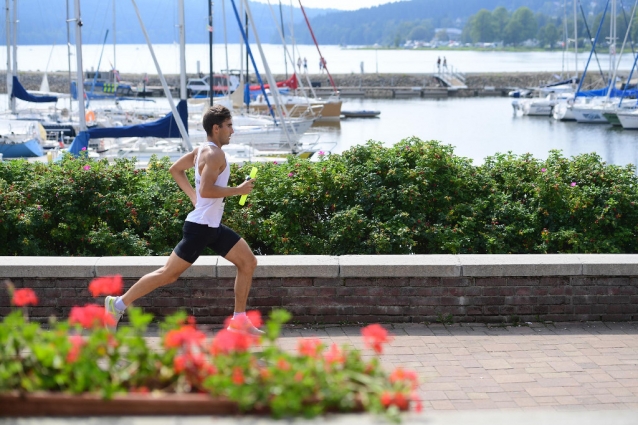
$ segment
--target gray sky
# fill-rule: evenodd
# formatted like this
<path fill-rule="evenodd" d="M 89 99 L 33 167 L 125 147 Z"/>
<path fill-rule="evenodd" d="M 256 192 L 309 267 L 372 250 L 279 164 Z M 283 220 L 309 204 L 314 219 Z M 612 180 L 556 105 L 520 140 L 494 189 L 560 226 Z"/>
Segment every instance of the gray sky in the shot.
<path fill-rule="evenodd" d="M 400 0 L 302 0 L 302 5 L 306 8 L 331 8 L 345 10 L 354 10 L 376 6 L 382 4 L 395 2 Z M 282 5 L 291 5 L 291 0 L 281 0 Z M 292 0 L 293 7 L 299 7 L 299 0 Z M 279 4 L 279 0 L 270 0 L 270 3 L 274 6 Z M 268 3 L 268 0 L 252 0 L 262 3 Z"/>

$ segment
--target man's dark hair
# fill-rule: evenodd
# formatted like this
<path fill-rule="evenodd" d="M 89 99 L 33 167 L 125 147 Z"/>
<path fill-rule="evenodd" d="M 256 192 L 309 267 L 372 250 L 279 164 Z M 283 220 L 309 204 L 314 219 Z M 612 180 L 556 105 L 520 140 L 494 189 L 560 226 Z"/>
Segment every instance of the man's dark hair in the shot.
<path fill-rule="evenodd" d="M 224 122 L 232 117 L 230 110 L 224 106 L 220 104 L 215 104 L 208 109 L 203 115 L 202 122 L 203 127 L 207 135 L 210 136 L 212 133 L 212 129 L 215 124 L 221 126 Z"/>

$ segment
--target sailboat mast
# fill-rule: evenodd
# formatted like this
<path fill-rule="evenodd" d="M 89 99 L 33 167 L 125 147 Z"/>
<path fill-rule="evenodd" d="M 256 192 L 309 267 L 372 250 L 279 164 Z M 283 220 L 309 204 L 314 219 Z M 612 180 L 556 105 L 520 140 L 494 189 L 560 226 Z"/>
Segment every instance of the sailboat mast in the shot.
<path fill-rule="evenodd" d="M 213 69 L 213 22 L 213 17 L 212 0 L 208 0 L 208 20 L 209 42 L 209 105 L 213 107 L 213 86 L 214 82 Z"/>
<path fill-rule="evenodd" d="M 67 53 L 68 65 L 69 87 L 69 92 L 71 92 L 72 77 L 71 64 L 71 58 L 70 35 L 70 29 L 69 24 L 70 20 L 69 5 L 69 0 L 66 0 L 66 19 L 67 41 Z M 69 111 L 71 115 L 73 109 L 71 100 L 69 100 Z"/>
<path fill-rule="evenodd" d="M 74 0 L 75 16 L 75 37 L 76 41 L 77 75 L 77 81 L 76 86 L 78 105 L 79 123 L 80 131 L 84 131 L 87 129 L 86 124 L 85 116 L 84 93 L 83 67 L 82 62 L 82 47 L 81 28 L 83 24 L 81 20 L 80 0 Z"/>
<path fill-rule="evenodd" d="M 285 32 L 283 16 L 282 5 L 281 0 L 279 0 L 279 8 L 280 14 L 281 28 L 282 34 L 285 41 Z M 285 71 L 286 81 L 288 78 L 287 57 L 286 53 L 285 42 L 284 43 L 284 55 Z"/>
<path fill-rule="evenodd" d="M 573 2 L 574 12 L 574 38 L 575 60 L 575 75 L 578 76 L 578 22 L 578 11 L 577 4 L 578 0 L 574 0 Z"/>
<path fill-rule="evenodd" d="M 304 8 L 302 4 L 301 5 L 301 0 L 298 0 L 302 12 L 306 21 L 309 30 L 313 40 L 317 49 L 324 69 L 325 69 L 330 81 L 335 93 L 338 94 L 338 90 L 328 69 L 326 65 L 326 62 L 322 55 L 317 41 Z"/>
<path fill-rule="evenodd" d="M 17 26 L 18 22 L 17 15 L 17 0 L 13 0 L 13 26 L 12 30 L 13 30 L 12 42 L 13 46 L 12 67 L 12 76 L 17 76 L 18 72 L 17 69 Z M 14 114 L 16 111 L 16 101 L 15 97 L 11 97 L 11 109 Z"/>
<path fill-rule="evenodd" d="M 7 53 L 7 70 L 6 74 L 7 84 L 8 104 L 8 108 L 13 111 L 13 106 L 11 92 L 12 94 L 12 83 L 11 60 L 11 33 L 10 10 L 10 0 L 6 0 L 5 3 L 6 13 L 5 17 L 6 23 L 6 31 Z"/>
<path fill-rule="evenodd" d="M 139 22 L 157 71 L 166 96 L 170 106 L 175 121 L 177 125 L 185 145 L 185 147 L 190 153 L 193 149 L 187 131 L 179 113 L 175 105 L 165 78 L 161 70 L 145 27 L 135 0 L 131 0 Z"/>
<path fill-rule="evenodd" d="M 113 0 L 113 70 L 117 70 L 116 59 L 116 0 Z M 114 74 L 114 79 L 115 77 L 115 72 Z"/>
<path fill-rule="evenodd" d="M 186 73 L 185 50 L 185 28 L 184 5 L 184 0 L 179 0 L 179 23 L 180 45 L 180 99 L 185 100 L 187 99 L 186 82 Z"/>

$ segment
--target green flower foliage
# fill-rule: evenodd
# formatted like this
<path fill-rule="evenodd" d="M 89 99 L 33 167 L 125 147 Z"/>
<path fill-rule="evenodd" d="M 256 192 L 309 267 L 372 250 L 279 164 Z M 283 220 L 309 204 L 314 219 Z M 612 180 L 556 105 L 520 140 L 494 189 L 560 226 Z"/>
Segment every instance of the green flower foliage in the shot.
<path fill-rule="evenodd" d="M 552 151 L 544 162 L 528 155 L 498 154 L 487 158 L 482 166 L 473 165 L 471 160 L 454 155 L 452 146 L 409 138 L 388 149 L 377 142 L 355 147 L 339 155 L 328 155 L 315 162 L 292 157 L 283 163 L 266 162 L 232 167 L 230 185 L 239 185 L 254 165 L 259 168 L 256 185 L 243 208 L 235 197 L 226 199 L 225 224 L 236 230 L 258 254 L 304 254 L 327 255 L 364 254 L 482 253 L 638 253 L 637 177 L 634 166 L 609 166 L 596 154 L 586 154 L 567 159 L 558 151 Z M 53 165 L 16 161 L 0 163 L 0 255 L 168 255 L 181 237 L 181 226 L 192 205 L 170 177 L 168 160 L 154 161 L 148 170 L 134 170 L 133 161 L 119 161 L 114 164 L 68 157 Z"/>

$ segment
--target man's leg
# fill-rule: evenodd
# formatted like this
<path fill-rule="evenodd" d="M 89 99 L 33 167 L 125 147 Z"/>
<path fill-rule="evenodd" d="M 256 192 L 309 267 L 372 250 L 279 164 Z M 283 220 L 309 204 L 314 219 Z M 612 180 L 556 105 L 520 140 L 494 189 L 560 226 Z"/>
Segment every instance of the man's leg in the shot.
<path fill-rule="evenodd" d="M 162 286 L 175 282 L 183 272 L 191 266 L 192 264 L 182 259 L 172 252 L 167 262 L 163 267 L 144 276 L 137 281 L 121 298 L 124 304 L 128 306 L 141 297 Z"/>
<path fill-rule="evenodd" d="M 248 297 L 252 282 L 253 273 L 257 265 L 257 260 L 245 240 L 242 238 L 237 242 L 224 258 L 234 264 L 237 268 L 237 274 L 234 287 L 235 299 L 235 306 L 234 311 L 237 313 L 245 312 Z"/>

